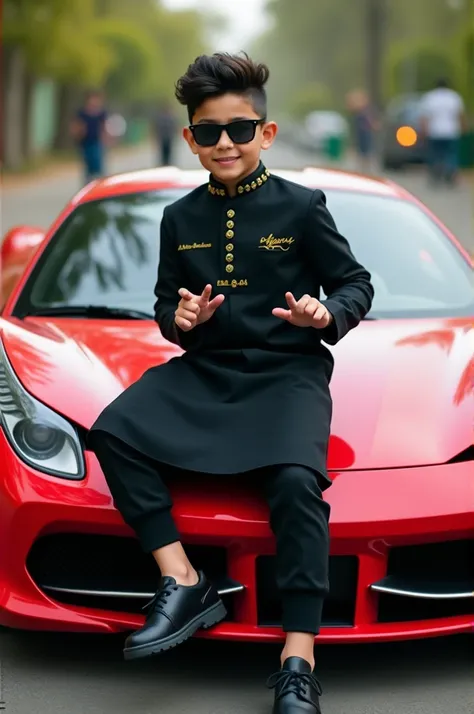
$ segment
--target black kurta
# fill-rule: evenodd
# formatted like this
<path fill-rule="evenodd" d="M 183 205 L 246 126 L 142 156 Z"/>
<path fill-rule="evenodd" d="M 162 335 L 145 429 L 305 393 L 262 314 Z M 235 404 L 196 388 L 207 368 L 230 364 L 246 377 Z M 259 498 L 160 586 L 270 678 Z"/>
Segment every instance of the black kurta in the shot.
<path fill-rule="evenodd" d="M 218 474 L 233 474 L 275 464 L 296 463 L 315 469 L 327 478 L 326 461 L 332 407 L 329 384 L 333 368 L 333 356 L 321 340 L 333 346 L 366 315 L 371 306 L 373 291 L 368 271 L 356 261 L 345 238 L 340 235 L 326 206 L 324 194 L 271 175 L 261 163 L 257 171 L 240 184 L 236 197 L 228 197 L 225 187 L 213 179 L 165 209 L 161 226 L 160 260 L 156 288 L 155 316 L 164 337 L 182 347 L 186 353 L 148 371 L 105 409 L 92 428 L 112 433 L 141 452 L 161 462 L 188 470 Z M 297 300 L 306 293 L 319 299 L 321 287 L 328 297 L 324 303 L 335 319 L 327 329 L 299 328 L 271 315 L 273 307 L 286 307 L 285 292 L 292 291 Z M 177 328 L 174 321 L 181 286 L 199 295 L 207 283 L 213 284 L 213 295 L 225 293 L 225 300 L 209 321 L 186 333 Z"/>

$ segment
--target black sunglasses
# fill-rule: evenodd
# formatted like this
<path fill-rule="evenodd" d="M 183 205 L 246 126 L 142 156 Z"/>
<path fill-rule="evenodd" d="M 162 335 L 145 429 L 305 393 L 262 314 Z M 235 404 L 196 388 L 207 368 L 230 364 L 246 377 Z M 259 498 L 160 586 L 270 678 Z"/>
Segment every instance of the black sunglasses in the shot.
<path fill-rule="evenodd" d="M 197 144 L 201 146 L 215 146 L 219 141 L 224 129 L 232 142 L 236 144 L 243 144 L 251 142 L 254 138 L 256 133 L 256 129 L 258 125 L 265 123 L 266 119 L 252 120 L 246 119 L 232 122 L 228 124 L 217 124 L 207 123 L 191 125 L 189 127 Z"/>

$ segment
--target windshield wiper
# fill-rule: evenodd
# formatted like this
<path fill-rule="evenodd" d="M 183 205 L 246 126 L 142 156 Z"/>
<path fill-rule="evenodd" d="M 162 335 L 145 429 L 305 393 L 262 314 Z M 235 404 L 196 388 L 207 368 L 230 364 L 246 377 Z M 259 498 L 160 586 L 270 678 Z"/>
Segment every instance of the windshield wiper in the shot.
<path fill-rule="evenodd" d="M 34 316 L 53 316 L 76 317 L 114 319 L 153 320 L 153 315 L 143 311 L 125 308 L 115 307 L 110 307 L 103 305 L 62 305 L 33 309 L 23 314 L 21 317 Z"/>

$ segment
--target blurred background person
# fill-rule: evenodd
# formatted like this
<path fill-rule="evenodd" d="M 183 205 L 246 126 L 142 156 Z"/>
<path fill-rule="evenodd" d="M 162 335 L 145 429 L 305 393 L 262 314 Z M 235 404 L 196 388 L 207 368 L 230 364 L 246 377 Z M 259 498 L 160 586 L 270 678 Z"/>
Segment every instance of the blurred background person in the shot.
<path fill-rule="evenodd" d="M 370 173 L 375 170 L 376 142 L 376 132 L 379 127 L 379 123 L 376 117 L 375 111 L 371 105 L 368 94 L 364 90 L 356 89 L 349 93 L 346 100 L 351 122 L 351 126 L 353 141 L 357 159 L 357 170 L 363 173 Z"/>
<path fill-rule="evenodd" d="M 155 120 L 155 135 L 158 148 L 158 164 L 164 166 L 170 166 L 172 163 L 173 150 L 179 123 L 175 111 L 169 102 L 164 102 L 158 110 Z"/>
<path fill-rule="evenodd" d="M 422 131 L 426 142 L 427 152 L 427 166 L 430 179 L 434 184 L 443 181 L 450 185 L 454 184 L 457 178 L 459 167 L 459 152 L 460 142 L 463 131 L 467 129 L 464 102 L 461 96 L 451 88 L 447 79 L 443 78 L 437 81 L 435 88 L 425 94 L 423 98 L 421 107 Z"/>
<path fill-rule="evenodd" d="M 83 107 L 78 110 L 71 126 L 71 133 L 78 146 L 83 164 L 84 178 L 86 183 L 96 178 L 103 176 L 105 172 L 105 152 L 107 141 L 107 113 L 103 93 L 94 89 L 87 94 Z"/>

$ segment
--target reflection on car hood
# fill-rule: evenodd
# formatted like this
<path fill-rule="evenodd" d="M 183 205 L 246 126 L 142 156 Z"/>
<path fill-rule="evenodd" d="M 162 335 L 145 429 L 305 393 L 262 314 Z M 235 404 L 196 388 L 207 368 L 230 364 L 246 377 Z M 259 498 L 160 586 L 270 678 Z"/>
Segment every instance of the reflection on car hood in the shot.
<path fill-rule="evenodd" d="M 444 320 L 426 320 L 366 322 L 351 332 L 333 350 L 336 362 L 331 388 L 334 402 L 334 411 L 328 467 L 333 470 L 390 468 L 445 463 L 471 445 L 474 408 L 474 321 L 466 319 Z M 0 321 L 3 342 L 14 369 L 27 390 L 49 406 L 86 429 L 90 427 L 102 409 L 150 367 L 164 362 L 181 352 L 162 338 L 156 326 L 152 322 L 102 321 L 61 318 L 30 318 L 24 321 L 12 319 Z"/>

